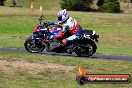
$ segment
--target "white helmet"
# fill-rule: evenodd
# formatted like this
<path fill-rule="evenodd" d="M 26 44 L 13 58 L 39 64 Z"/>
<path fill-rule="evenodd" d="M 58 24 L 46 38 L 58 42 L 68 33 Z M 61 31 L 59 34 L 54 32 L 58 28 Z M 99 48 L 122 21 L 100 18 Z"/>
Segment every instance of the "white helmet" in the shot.
<path fill-rule="evenodd" d="M 69 14 L 67 12 L 65 8 L 64 10 L 63 10 L 59 12 L 57 18 L 58 16 L 59 23 L 63 23 L 65 21 L 69 18 Z"/>

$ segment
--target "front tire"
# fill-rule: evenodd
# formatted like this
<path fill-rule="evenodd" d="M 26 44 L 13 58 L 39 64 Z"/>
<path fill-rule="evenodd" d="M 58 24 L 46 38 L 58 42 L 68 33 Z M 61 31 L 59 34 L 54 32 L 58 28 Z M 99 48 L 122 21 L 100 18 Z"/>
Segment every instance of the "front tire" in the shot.
<path fill-rule="evenodd" d="M 32 39 L 27 39 L 24 44 L 25 48 L 28 52 L 35 53 L 37 53 L 42 52 L 45 48 L 44 44 L 43 46 L 41 42 L 38 41 L 40 40 Z"/>
<path fill-rule="evenodd" d="M 93 41 L 89 39 L 86 39 L 82 40 L 82 41 L 80 45 L 76 51 L 74 52 L 79 56 L 84 57 L 88 57 L 93 55 L 96 51 L 97 47 L 94 41 Z"/>

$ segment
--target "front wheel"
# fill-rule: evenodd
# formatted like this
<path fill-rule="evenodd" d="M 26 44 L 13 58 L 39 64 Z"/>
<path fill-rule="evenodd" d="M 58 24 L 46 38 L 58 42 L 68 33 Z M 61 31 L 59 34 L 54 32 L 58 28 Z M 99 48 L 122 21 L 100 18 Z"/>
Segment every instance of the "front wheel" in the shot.
<path fill-rule="evenodd" d="M 45 48 L 45 46 L 40 42 L 38 41 L 40 40 L 32 39 L 27 39 L 24 44 L 25 48 L 28 52 L 35 53 L 37 53 L 42 52 Z"/>
<path fill-rule="evenodd" d="M 87 57 L 92 56 L 96 51 L 97 47 L 94 41 L 93 41 L 89 39 L 86 39 L 82 41 L 80 45 L 75 52 L 78 56 L 82 56 Z"/>

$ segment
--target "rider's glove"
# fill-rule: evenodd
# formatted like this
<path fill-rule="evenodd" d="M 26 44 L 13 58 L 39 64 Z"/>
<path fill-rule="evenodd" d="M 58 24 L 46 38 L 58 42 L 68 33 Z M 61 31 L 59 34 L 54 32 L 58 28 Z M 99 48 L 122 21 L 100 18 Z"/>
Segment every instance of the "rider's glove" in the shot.
<path fill-rule="evenodd" d="M 53 25 L 54 25 L 54 22 L 47 22 L 47 24 L 48 26 Z"/>

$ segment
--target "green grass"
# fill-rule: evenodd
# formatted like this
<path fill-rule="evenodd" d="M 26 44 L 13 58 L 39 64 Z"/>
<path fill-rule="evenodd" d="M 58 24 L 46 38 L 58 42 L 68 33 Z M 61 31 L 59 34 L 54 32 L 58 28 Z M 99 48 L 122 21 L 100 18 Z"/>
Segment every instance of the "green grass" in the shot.
<path fill-rule="evenodd" d="M 49 56 L 36 54 L 26 53 L 21 53 L 5 52 L 1 52 L 0 50 L 0 57 L 1 67 L 2 67 L 7 69 L 4 69 L 0 68 L 0 87 L 3 88 L 52 88 L 77 88 L 107 88 L 130 88 L 132 87 L 132 83 L 128 84 L 89 84 L 81 86 L 77 84 L 75 79 L 78 71 L 78 66 L 80 65 L 86 69 L 87 74 L 128 74 L 132 75 L 132 66 L 131 62 L 123 61 L 117 61 L 90 59 L 91 58 L 87 59 L 74 57 L 54 56 Z M 65 68 L 52 69 L 52 68 L 41 69 L 37 67 L 47 63 L 58 64 L 56 65 L 61 65 Z M 24 66 L 25 67 L 20 66 L 19 67 L 15 67 L 16 63 L 18 63 L 22 64 L 21 61 L 24 63 L 26 63 Z M 31 64 L 28 66 L 30 66 L 30 70 L 28 67 L 26 69 L 27 64 Z M 73 68 L 68 71 L 66 70 L 70 67 L 69 66 Z M 36 67 L 35 69 L 31 69 L 32 68 L 34 68 L 32 66 Z M 2 63 L 3 62 L 4 63 L 5 61 L 4 67 Z M 39 71 L 37 74 L 36 71 Z"/>

